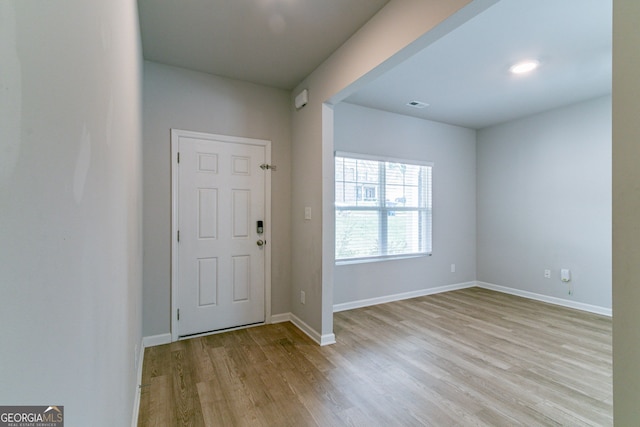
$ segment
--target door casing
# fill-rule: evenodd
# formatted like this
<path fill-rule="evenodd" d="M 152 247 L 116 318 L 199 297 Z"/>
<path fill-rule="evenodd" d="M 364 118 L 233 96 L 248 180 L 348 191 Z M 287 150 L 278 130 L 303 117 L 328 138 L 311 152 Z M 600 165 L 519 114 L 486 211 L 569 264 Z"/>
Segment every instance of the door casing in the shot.
<path fill-rule="evenodd" d="M 180 137 L 186 137 L 238 144 L 247 144 L 264 146 L 266 163 L 271 165 L 271 141 L 258 139 L 205 133 L 176 129 L 171 129 L 171 317 L 171 342 L 177 341 L 179 338 L 177 325 L 178 319 L 176 298 L 178 290 L 178 257 L 179 245 L 177 237 L 179 227 L 178 218 L 179 201 L 178 196 L 178 171 L 177 166 L 178 162 L 179 142 Z M 267 243 L 264 247 L 265 255 L 264 270 L 264 280 L 265 324 L 271 323 L 271 224 L 271 174 L 272 169 L 268 169 L 265 175 L 265 225 L 264 238 Z M 203 332 L 205 333 L 188 336 L 191 338 L 196 336 L 213 334 L 218 332 Z M 235 328 L 226 329 L 223 331 L 245 328 L 246 326 Z"/>

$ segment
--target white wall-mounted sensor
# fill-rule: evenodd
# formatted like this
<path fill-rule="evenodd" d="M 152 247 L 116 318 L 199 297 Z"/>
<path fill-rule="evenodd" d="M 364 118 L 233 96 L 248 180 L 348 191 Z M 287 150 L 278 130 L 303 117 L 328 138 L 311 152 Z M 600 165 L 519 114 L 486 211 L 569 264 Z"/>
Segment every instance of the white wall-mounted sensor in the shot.
<path fill-rule="evenodd" d="M 308 102 L 308 89 L 303 89 L 295 98 L 295 102 L 294 102 L 296 109 L 300 109 L 305 106 Z"/>
<path fill-rule="evenodd" d="M 565 282 L 569 282 L 571 279 L 571 273 L 569 269 L 561 269 L 561 281 Z"/>

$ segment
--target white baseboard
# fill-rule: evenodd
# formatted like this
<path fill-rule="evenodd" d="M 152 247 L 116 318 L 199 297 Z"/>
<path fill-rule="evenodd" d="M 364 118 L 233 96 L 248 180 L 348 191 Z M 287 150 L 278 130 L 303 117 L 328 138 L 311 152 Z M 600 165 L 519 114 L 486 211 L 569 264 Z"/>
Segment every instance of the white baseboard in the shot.
<path fill-rule="evenodd" d="M 286 322 L 291 320 L 291 313 L 283 313 L 279 314 L 273 315 L 271 317 L 270 323 L 273 324 Z"/>
<path fill-rule="evenodd" d="M 140 354 L 138 357 L 136 386 L 131 427 L 137 427 L 139 412 L 142 375 L 145 348 L 171 343 L 171 334 L 168 333 L 151 336 L 147 336 L 142 338 Z M 312 328 L 303 321 L 291 313 L 282 313 L 271 316 L 270 323 L 280 323 L 290 321 L 299 329 L 321 346 L 327 345 L 335 343 L 335 336 L 333 333 L 324 335 L 320 335 Z"/>
<path fill-rule="evenodd" d="M 303 321 L 291 313 L 282 313 L 280 314 L 272 315 L 270 321 L 271 324 L 280 323 L 290 321 L 297 327 L 316 342 L 320 345 L 326 345 L 335 343 L 335 338 L 334 334 L 330 334 L 322 336 Z M 171 343 L 171 334 L 169 333 L 143 337 L 143 348 L 144 348 Z"/>
<path fill-rule="evenodd" d="M 321 336 L 320 342 L 320 346 L 324 346 L 334 344 L 336 343 L 335 333 L 330 333 L 332 334 L 325 334 Z"/>
<path fill-rule="evenodd" d="M 171 343 L 171 339 L 172 337 L 170 333 L 161 334 L 152 336 L 147 336 L 143 337 L 142 344 L 143 342 L 143 348 L 151 347 L 159 345 L 167 344 Z"/>
<path fill-rule="evenodd" d="M 334 333 L 322 335 L 320 334 L 294 314 L 289 312 L 289 320 L 299 329 L 307 335 L 314 341 L 321 346 L 323 346 L 336 343 Z"/>
<path fill-rule="evenodd" d="M 137 356 L 138 358 L 137 362 L 136 383 L 135 381 L 136 388 L 134 396 L 134 402 L 131 427 L 135 427 L 138 425 L 138 421 L 140 402 L 140 398 L 141 390 L 140 386 L 142 382 L 142 378 L 144 357 L 145 348 L 143 339 L 140 346 L 140 352 Z"/>
<path fill-rule="evenodd" d="M 142 378 L 145 348 L 171 343 L 171 334 L 169 333 L 164 334 L 142 337 L 140 348 L 140 353 L 138 356 L 136 379 L 136 386 L 131 426 L 136 427 L 138 424 Z"/>
<path fill-rule="evenodd" d="M 587 304 L 574 301 L 521 290 L 493 284 L 479 281 L 476 282 L 476 286 L 482 288 L 535 300 L 561 306 L 611 317 L 612 317 L 612 309 L 604 307 Z"/>
<path fill-rule="evenodd" d="M 313 340 L 321 346 L 327 345 L 336 343 L 334 333 L 321 335 L 298 317 L 291 313 L 281 313 L 283 314 L 272 315 L 270 323 L 275 324 L 289 321 Z"/>
<path fill-rule="evenodd" d="M 467 288 L 476 286 L 476 282 L 465 282 L 462 283 L 437 287 L 402 293 L 355 301 L 344 303 L 336 304 L 332 307 L 334 312 L 338 312 L 375 305 L 407 299 L 445 292 Z"/>

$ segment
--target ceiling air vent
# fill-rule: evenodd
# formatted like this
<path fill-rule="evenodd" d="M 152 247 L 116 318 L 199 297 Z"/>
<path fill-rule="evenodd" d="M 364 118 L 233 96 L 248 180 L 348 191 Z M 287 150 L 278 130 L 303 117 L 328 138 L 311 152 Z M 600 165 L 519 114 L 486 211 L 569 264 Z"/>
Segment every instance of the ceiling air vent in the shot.
<path fill-rule="evenodd" d="M 411 107 L 421 109 L 425 108 L 429 106 L 430 105 L 424 102 L 414 100 L 409 102 L 406 105 Z"/>

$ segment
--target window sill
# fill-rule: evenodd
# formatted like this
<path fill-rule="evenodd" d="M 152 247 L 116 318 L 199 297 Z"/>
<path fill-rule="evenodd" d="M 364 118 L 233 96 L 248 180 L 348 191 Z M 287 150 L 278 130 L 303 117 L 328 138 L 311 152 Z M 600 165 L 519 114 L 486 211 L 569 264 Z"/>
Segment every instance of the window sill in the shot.
<path fill-rule="evenodd" d="M 336 266 L 359 264 L 380 262 L 396 260 L 405 259 L 417 258 L 428 257 L 432 256 L 432 253 L 426 253 L 422 254 L 417 254 L 401 255 L 387 256 L 373 257 L 338 260 L 334 261 Z"/>

